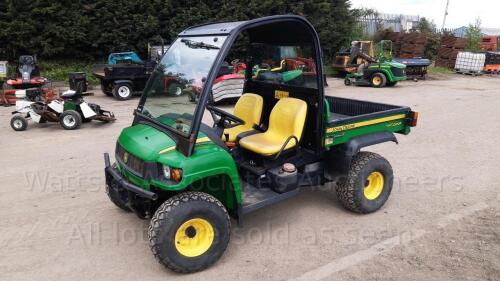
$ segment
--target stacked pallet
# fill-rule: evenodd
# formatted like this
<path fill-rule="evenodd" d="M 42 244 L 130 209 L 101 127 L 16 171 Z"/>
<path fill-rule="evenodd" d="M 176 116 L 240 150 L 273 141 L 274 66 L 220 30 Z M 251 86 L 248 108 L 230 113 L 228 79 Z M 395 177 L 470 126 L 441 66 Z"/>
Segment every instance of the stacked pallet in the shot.
<path fill-rule="evenodd" d="M 395 57 L 402 58 L 420 58 L 424 56 L 425 51 L 425 47 L 427 43 L 427 36 L 424 34 L 416 32 L 407 33 L 393 32 L 388 32 L 383 36 L 393 42 L 393 53 Z"/>
<path fill-rule="evenodd" d="M 454 68 L 456 63 L 456 59 L 459 52 L 461 52 L 465 50 L 467 44 L 467 40 L 463 38 L 459 38 L 451 36 L 443 36 L 441 39 L 441 46 L 438 52 L 436 60 L 435 65 L 439 67 Z"/>
<path fill-rule="evenodd" d="M 427 37 L 425 34 L 413 32 L 414 33 L 407 33 L 402 37 L 401 42 L 401 48 L 398 57 L 405 58 L 420 58 L 424 56 L 425 51 L 425 47 L 427 43 Z"/>
<path fill-rule="evenodd" d="M 498 52 L 486 52 L 486 56 L 484 70 L 485 73 L 496 74 L 500 74 L 500 53 Z"/>
<path fill-rule="evenodd" d="M 384 39 L 389 40 L 391 40 L 393 43 L 393 53 L 395 57 L 399 57 L 398 56 L 400 52 L 402 43 L 401 43 L 404 33 L 399 32 L 385 31 L 386 32 L 382 35 Z"/>

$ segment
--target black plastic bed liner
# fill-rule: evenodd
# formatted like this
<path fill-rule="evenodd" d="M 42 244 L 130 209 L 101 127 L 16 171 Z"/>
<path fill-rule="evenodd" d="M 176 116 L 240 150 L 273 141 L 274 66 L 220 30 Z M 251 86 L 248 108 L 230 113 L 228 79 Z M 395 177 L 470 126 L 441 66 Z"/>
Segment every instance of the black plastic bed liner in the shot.
<path fill-rule="evenodd" d="M 398 113 L 406 113 L 410 111 L 410 108 L 401 106 L 378 103 L 358 100 L 328 96 L 324 98 L 330 103 L 330 116 L 329 123 L 331 124 L 340 125 L 355 122 L 355 121 L 381 117 Z"/>

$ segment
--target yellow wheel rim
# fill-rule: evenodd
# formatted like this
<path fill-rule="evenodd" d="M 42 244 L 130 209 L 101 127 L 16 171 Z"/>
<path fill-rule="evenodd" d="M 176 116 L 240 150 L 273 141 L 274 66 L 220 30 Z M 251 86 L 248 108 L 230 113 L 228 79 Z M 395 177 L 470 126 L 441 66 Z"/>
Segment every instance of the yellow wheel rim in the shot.
<path fill-rule="evenodd" d="M 199 218 L 195 218 L 187 221 L 180 226 L 177 231 L 175 235 L 175 246 L 178 252 L 183 255 L 187 257 L 194 257 L 199 256 L 205 253 L 211 246 L 213 242 L 214 238 L 214 230 L 211 224 L 207 220 Z"/>
<path fill-rule="evenodd" d="M 381 172 L 377 172 L 375 171 L 370 174 L 367 179 L 366 182 L 363 192 L 364 192 L 364 196 L 369 200 L 373 200 L 379 197 L 383 190 L 384 184 L 384 177 Z"/>
<path fill-rule="evenodd" d="M 382 79 L 378 76 L 374 76 L 372 81 L 375 86 L 377 86 L 381 84 L 382 83 Z"/>

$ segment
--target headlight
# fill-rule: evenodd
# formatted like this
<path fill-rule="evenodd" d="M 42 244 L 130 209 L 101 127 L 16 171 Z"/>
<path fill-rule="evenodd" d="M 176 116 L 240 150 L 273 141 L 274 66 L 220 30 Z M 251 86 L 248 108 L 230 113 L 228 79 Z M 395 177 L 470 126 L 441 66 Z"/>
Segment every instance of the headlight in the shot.
<path fill-rule="evenodd" d="M 178 182 L 179 182 L 182 180 L 182 176 L 183 174 L 182 169 L 178 168 L 171 168 L 168 166 L 163 165 L 163 171 L 164 177 L 168 180 L 172 180 Z"/>
<path fill-rule="evenodd" d="M 169 180 L 171 178 L 171 174 L 170 167 L 168 166 L 163 165 L 163 173 L 166 179 Z"/>

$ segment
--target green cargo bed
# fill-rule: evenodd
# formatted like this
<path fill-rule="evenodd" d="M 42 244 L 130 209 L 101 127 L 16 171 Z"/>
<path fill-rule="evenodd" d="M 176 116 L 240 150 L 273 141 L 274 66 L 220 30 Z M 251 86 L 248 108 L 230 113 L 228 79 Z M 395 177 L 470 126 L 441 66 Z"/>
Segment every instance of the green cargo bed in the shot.
<path fill-rule="evenodd" d="M 344 143 L 357 136 L 380 132 L 391 132 L 405 134 L 410 133 L 410 122 L 412 119 L 413 113 L 409 107 L 398 106 L 350 99 L 335 97 L 326 97 L 326 122 L 325 146 L 331 146 Z"/>

